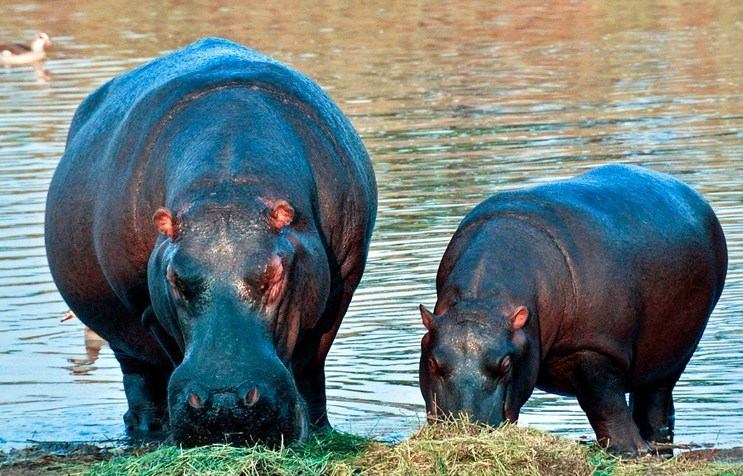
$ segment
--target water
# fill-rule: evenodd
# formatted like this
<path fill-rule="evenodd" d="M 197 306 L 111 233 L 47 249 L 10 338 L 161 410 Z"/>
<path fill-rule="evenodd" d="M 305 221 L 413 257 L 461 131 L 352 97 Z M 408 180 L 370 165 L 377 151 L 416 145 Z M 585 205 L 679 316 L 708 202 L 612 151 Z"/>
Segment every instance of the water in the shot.
<path fill-rule="evenodd" d="M 618 1 L 472 2 L 282 2 L 281 7 L 261 7 L 243 2 L 138 2 L 5 0 L 0 8 L 0 41 L 30 39 L 38 29 L 47 32 L 55 43 L 43 68 L 0 68 L 0 448 L 24 446 L 31 441 L 107 440 L 121 438 L 126 407 L 119 368 L 108 346 L 88 340 L 80 321 L 59 322 L 67 309 L 50 278 L 43 247 L 43 209 L 48 182 L 63 151 L 69 122 L 79 101 L 111 77 L 205 35 L 222 35 L 286 62 L 316 80 L 351 118 L 372 156 L 379 185 L 379 213 L 366 274 L 342 326 L 327 362 L 330 420 L 337 428 L 365 435 L 391 437 L 407 434 L 425 419 L 417 381 L 417 365 L 422 327 L 416 305 L 435 303 L 434 275 L 447 242 L 463 216 L 479 201 L 498 191 L 564 178 L 605 163 L 636 163 L 675 175 L 707 196 L 723 223 L 731 255 L 727 286 L 698 349 L 676 389 L 677 442 L 743 445 L 743 325 L 743 56 L 743 4 L 735 1 Z M 537 392 L 522 411 L 522 423 L 572 437 L 593 434 L 575 400 Z"/>

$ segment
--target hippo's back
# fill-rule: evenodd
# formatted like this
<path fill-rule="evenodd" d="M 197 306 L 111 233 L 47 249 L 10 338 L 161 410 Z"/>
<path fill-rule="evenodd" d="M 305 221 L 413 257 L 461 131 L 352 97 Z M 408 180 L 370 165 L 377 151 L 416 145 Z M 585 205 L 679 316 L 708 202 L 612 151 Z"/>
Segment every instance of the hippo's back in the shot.
<path fill-rule="evenodd" d="M 260 91 L 288 104 L 317 124 L 327 134 L 340 164 L 323 165 L 315 168 L 315 172 L 329 170 L 326 177 L 314 177 L 320 184 L 333 181 L 340 170 L 357 186 L 350 188 L 365 194 L 364 202 L 376 204 L 376 187 L 373 171 L 365 148 L 349 121 L 320 87 L 307 77 L 271 58 L 227 40 L 219 38 L 205 38 L 119 76 L 99 88 L 80 105 L 72 121 L 65 151 L 50 185 L 47 208 L 53 225 L 49 231 L 55 233 L 55 215 L 76 216 L 81 225 L 89 225 L 85 220 L 95 208 L 108 207 L 110 202 L 127 202 L 123 209 L 132 215 L 109 217 L 116 220 L 130 218 L 139 224 L 150 223 L 151 211 L 141 212 L 138 203 L 143 174 L 156 140 L 169 120 L 195 100 L 216 91 L 232 88 L 242 88 Z"/>
<path fill-rule="evenodd" d="M 483 202 L 463 221 L 460 230 L 486 219 L 503 216 L 518 217 L 543 230 L 561 250 L 573 281 L 573 289 L 566 291 L 571 311 L 559 326 L 560 332 L 550 352 L 565 355 L 592 346 L 626 363 L 631 370 L 629 387 L 682 370 L 700 339 L 708 318 L 722 291 L 727 267 L 727 254 L 724 236 L 718 220 L 708 203 L 693 189 L 670 176 L 636 166 L 612 165 L 599 168 L 571 179 L 523 190 L 498 194 Z"/>

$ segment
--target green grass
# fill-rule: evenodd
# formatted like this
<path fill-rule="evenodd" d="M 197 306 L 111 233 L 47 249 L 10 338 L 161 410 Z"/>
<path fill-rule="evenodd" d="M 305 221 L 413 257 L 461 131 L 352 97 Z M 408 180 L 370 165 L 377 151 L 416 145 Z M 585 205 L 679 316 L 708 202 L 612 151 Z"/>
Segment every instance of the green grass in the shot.
<path fill-rule="evenodd" d="M 595 469 L 593 475 L 598 476 L 644 476 L 649 475 L 672 476 L 706 476 L 710 475 L 723 476 L 743 476 L 743 463 L 719 463 L 704 461 L 689 461 L 682 454 L 670 459 L 663 459 L 648 457 L 636 459 L 622 459 L 609 455 L 604 451 L 593 448 L 588 456 Z"/>
<path fill-rule="evenodd" d="M 188 449 L 167 446 L 142 454 L 135 453 L 96 463 L 87 467 L 71 466 L 65 470 L 57 465 L 55 474 L 116 475 L 126 476 L 249 475 L 403 476 L 426 475 L 558 475 L 595 476 L 664 475 L 743 475 L 743 463 L 711 463 L 704 461 L 688 461 L 683 456 L 662 460 L 649 457 L 631 460 L 617 458 L 594 446 L 581 445 L 572 440 L 532 429 L 509 425 L 496 429 L 458 421 L 426 426 L 410 437 L 393 446 L 360 437 L 337 432 L 313 436 L 307 443 L 274 449 L 257 446 L 244 448 L 225 445 L 213 445 Z"/>
<path fill-rule="evenodd" d="M 92 476 L 115 475 L 159 475 L 266 475 L 289 476 L 352 474 L 352 472 L 337 472 L 336 468 L 342 467 L 374 443 L 370 440 L 339 432 L 332 432 L 327 434 L 314 436 L 305 444 L 271 449 L 262 446 L 244 447 L 235 447 L 228 445 L 212 445 L 187 449 L 170 446 L 139 456 L 130 456 L 122 457 L 98 464 L 85 473 Z"/>

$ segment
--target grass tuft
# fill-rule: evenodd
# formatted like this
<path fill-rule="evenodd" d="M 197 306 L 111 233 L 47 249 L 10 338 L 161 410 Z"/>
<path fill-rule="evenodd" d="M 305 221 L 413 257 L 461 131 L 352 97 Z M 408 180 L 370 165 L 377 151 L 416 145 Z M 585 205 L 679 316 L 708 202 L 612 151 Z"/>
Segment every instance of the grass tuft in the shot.
<path fill-rule="evenodd" d="M 497 428 L 477 425 L 458 420 L 424 427 L 415 434 L 394 447 L 374 446 L 356 459 L 357 466 L 375 475 L 491 475 L 495 476 L 508 475 L 592 475 L 592 467 L 588 460 L 588 450 L 571 440 L 531 429 L 508 425 Z"/>

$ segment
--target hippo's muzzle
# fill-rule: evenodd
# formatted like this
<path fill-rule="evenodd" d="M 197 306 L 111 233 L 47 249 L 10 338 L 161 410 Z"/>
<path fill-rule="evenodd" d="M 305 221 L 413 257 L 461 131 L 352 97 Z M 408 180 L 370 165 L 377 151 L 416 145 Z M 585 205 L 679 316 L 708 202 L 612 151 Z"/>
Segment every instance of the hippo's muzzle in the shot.
<path fill-rule="evenodd" d="M 193 384 L 173 396 L 170 401 L 172 435 L 177 442 L 188 445 L 195 445 L 219 442 L 225 442 L 235 444 L 253 444 L 258 441 L 271 445 L 298 440 L 304 440 L 308 433 L 308 420 L 303 402 L 295 395 L 291 398 L 283 397 L 279 399 L 276 391 L 264 385 L 243 384 L 234 389 L 221 389 L 209 392 L 201 385 Z"/>
<path fill-rule="evenodd" d="M 289 371 L 278 362 L 265 363 L 259 374 L 231 385 L 215 380 L 215 376 L 225 375 L 217 370 L 214 375 L 204 375 L 189 377 L 189 367 L 185 363 L 176 369 L 170 382 L 169 405 L 172 434 L 176 442 L 188 445 L 195 445 L 213 443 L 252 444 L 258 441 L 271 445 L 306 439 L 309 426 L 305 403 L 299 395 Z M 264 372 L 266 367 L 282 366 L 272 372 Z M 235 370 L 235 375 L 246 375 L 245 369 Z M 266 373 L 272 373 L 271 378 L 266 378 Z"/>
<path fill-rule="evenodd" d="M 185 358 L 172 374 L 168 390 L 168 401 L 171 431 L 176 442 L 189 445 L 216 443 L 253 444 L 258 441 L 270 445 L 302 440 L 308 435 L 309 419 L 305 403 L 298 391 L 292 373 L 279 357 L 272 340 L 262 324 L 261 316 L 223 301 L 222 305 L 195 318 L 190 341 L 186 346 Z"/>
<path fill-rule="evenodd" d="M 427 406 L 429 420 L 434 422 L 441 419 L 464 418 L 473 423 L 480 423 L 496 427 L 508 420 L 514 414 L 505 406 L 507 385 L 502 383 L 487 391 L 483 390 L 483 383 L 473 379 L 467 379 L 463 382 L 448 382 L 443 385 L 437 385 L 431 399 L 431 404 Z"/>

